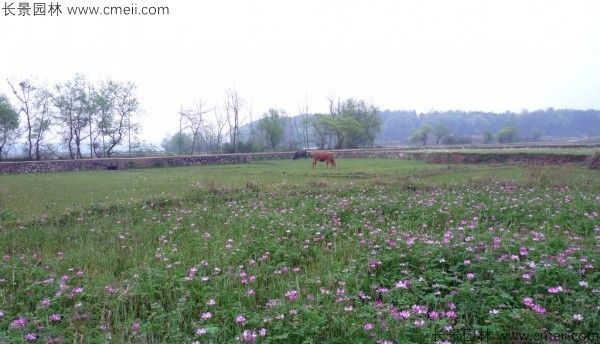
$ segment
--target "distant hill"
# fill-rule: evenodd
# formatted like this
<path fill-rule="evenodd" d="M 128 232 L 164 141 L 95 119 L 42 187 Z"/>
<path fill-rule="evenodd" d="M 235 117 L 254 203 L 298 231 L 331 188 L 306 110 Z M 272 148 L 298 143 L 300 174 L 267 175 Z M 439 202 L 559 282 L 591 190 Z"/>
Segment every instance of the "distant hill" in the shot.
<path fill-rule="evenodd" d="M 418 113 L 414 111 L 390 110 L 381 111 L 382 128 L 376 140 L 377 144 L 382 145 L 395 143 L 400 144 L 408 143 L 411 135 L 423 125 L 428 124 L 433 125 L 442 124 L 450 130 L 450 135 L 471 139 L 473 143 L 481 142 L 483 136 L 486 131 L 496 134 L 502 128 L 510 125 L 517 129 L 519 141 L 545 141 L 590 140 L 600 140 L 600 110 L 590 110 L 556 109 L 549 109 L 518 113 L 509 112 L 499 113 L 472 111 L 437 111 L 426 113 Z M 298 131 L 302 128 L 300 116 L 291 116 L 286 127 L 286 138 L 284 142 L 292 148 L 296 142 L 301 141 Z M 242 139 L 248 139 L 252 126 L 255 137 L 259 134 L 257 120 L 242 127 Z"/>
<path fill-rule="evenodd" d="M 517 114 L 509 112 L 501 113 L 453 111 L 437 112 L 418 114 L 413 111 L 395 111 L 387 110 L 380 112 L 383 124 L 381 133 L 378 138 L 378 142 L 407 142 L 411 134 L 424 124 L 434 125 L 440 123 L 449 128 L 452 135 L 480 137 L 487 130 L 495 134 L 504 126 L 511 125 L 517 128 L 521 139 L 530 140 L 536 137 L 540 139 L 592 138 L 600 136 L 600 110 L 590 110 L 554 109 L 550 108 L 545 110 L 539 110 Z"/>

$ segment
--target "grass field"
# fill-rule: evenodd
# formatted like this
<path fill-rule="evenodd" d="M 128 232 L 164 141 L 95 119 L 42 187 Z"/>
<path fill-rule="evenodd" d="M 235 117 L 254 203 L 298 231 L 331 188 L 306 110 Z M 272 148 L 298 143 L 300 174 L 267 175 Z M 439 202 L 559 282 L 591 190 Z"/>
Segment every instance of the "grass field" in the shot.
<path fill-rule="evenodd" d="M 536 154 L 581 155 L 592 155 L 600 151 L 600 148 L 596 147 L 573 147 L 575 148 L 567 147 L 509 147 L 474 148 L 470 147 L 460 148 L 456 147 L 452 148 L 439 147 L 441 148 L 408 149 L 405 151 L 409 152 L 432 153 L 457 153 L 480 154 Z"/>
<path fill-rule="evenodd" d="M 312 168 L 309 161 L 270 161 L 240 165 L 0 176 L 0 339 L 0 343 L 192 343 L 409 343 L 454 342 L 450 336 L 470 329 L 477 330 L 482 342 L 538 342 L 534 335 L 598 332 L 600 285 L 600 173 L 576 165 L 546 166 L 433 165 L 418 161 L 349 159 L 338 161 L 338 169 Z"/>

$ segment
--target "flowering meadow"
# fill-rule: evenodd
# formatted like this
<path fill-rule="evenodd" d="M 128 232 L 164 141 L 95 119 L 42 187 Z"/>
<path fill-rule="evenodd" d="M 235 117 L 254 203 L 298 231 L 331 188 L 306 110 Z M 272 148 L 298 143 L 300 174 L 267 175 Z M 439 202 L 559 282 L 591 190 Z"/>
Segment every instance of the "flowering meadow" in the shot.
<path fill-rule="evenodd" d="M 468 169 L 431 165 L 421 166 L 434 172 L 403 176 L 391 174 L 360 174 L 372 162 L 358 159 L 346 170 L 342 159 L 335 171 L 304 170 L 302 177 L 292 175 L 299 170 L 288 162 L 274 162 L 267 168 L 280 169 L 303 182 L 278 182 L 259 176 L 238 186 L 227 182 L 191 183 L 176 195 L 159 195 L 129 202 L 92 202 L 75 210 L 41 219 L 5 219 L 0 231 L 0 343 L 460 343 L 453 334 L 466 330 L 499 336 L 479 342 L 537 342 L 531 339 L 501 337 L 508 334 L 532 335 L 536 333 L 587 333 L 600 332 L 600 173 L 571 167 L 566 177 L 559 166 L 540 172 L 525 166 L 509 166 L 502 177 L 473 178 Z M 388 172 L 410 162 L 388 161 Z M 555 338 L 541 342 L 566 342 Z"/>

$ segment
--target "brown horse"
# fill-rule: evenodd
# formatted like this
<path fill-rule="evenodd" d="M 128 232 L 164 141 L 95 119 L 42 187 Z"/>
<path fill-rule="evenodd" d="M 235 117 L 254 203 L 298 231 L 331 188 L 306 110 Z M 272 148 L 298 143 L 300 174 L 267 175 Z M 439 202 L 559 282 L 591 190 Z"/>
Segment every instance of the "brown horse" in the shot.
<path fill-rule="evenodd" d="M 323 162 L 327 162 L 326 163 L 328 169 L 330 163 L 333 167 L 336 167 L 336 163 L 334 157 L 332 153 L 327 151 L 316 151 L 312 154 L 314 158 L 313 161 L 313 170 L 319 161 Z"/>

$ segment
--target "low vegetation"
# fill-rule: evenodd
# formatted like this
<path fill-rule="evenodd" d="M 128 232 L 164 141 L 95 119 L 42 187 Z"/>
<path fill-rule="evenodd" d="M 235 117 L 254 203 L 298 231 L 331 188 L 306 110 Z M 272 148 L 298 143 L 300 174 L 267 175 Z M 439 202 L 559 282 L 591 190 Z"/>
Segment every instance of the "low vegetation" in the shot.
<path fill-rule="evenodd" d="M 46 175 L 0 176 L 2 205 L 11 209 L 12 217 L 3 221 L 0 230 L 0 343 L 105 343 L 190 343 L 350 343 L 397 343 L 452 342 L 451 334 L 470 329 L 495 342 L 535 342 L 524 337 L 540 333 L 591 333 L 600 327 L 598 312 L 600 241 L 600 189 L 598 172 L 577 166 L 512 166 L 508 167 L 431 165 L 416 161 L 340 159 L 337 169 L 311 171 L 309 161 L 259 163 L 244 165 L 67 174 L 52 174 L 56 185 L 73 185 L 61 191 L 64 198 L 78 205 L 65 212 L 65 203 L 41 217 L 44 211 L 32 204 L 50 201 L 50 192 L 39 194 L 23 186 L 40 182 Z M 96 187 L 102 180 L 116 183 L 103 189 Z M 22 197 L 16 199 L 12 191 L 23 187 Z M 115 184 L 125 189 L 120 195 Z"/>

